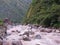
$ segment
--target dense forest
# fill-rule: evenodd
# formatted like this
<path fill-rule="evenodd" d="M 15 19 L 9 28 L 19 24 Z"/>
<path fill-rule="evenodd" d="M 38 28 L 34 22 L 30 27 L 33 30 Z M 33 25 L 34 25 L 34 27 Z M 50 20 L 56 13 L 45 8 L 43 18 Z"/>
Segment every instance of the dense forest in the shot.
<path fill-rule="evenodd" d="M 23 22 L 24 23 L 29 24 L 27 23 L 32 24 L 36 24 L 41 25 L 47 27 L 52 27 L 59 28 L 60 26 L 60 0 L 32 0 L 32 4 L 30 6 L 29 10 L 28 10 Z"/>

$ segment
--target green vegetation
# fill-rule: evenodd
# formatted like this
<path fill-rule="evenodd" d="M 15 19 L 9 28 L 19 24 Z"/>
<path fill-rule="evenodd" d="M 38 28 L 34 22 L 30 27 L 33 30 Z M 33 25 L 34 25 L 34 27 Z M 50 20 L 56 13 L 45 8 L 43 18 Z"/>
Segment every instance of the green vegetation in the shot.
<path fill-rule="evenodd" d="M 24 20 L 23 22 L 25 23 L 36 24 L 42 25 L 46 27 L 52 27 L 59 28 L 60 26 L 60 0 L 33 0 L 31 5 Z"/>
<path fill-rule="evenodd" d="M 0 25 L 3 25 L 3 22 L 0 18 Z"/>

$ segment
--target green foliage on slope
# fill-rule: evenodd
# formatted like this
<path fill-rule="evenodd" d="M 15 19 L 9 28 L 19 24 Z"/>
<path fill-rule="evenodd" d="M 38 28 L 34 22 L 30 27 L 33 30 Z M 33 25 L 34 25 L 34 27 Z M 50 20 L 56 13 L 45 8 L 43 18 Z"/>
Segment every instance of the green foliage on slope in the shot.
<path fill-rule="evenodd" d="M 24 23 L 36 24 L 43 25 L 47 27 L 54 27 L 59 28 L 60 26 L 60 0 L 33 0 L 28 12 L 25 19 Z"/>

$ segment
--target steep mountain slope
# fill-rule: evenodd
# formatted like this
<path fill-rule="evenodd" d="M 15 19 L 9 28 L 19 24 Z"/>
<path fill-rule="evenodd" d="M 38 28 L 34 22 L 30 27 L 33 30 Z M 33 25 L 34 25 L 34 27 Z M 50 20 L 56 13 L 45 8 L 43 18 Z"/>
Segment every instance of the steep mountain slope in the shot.
<path fill-rule="evenodd" d="M 33 0 L 29 10 L 27 13 L 26 17 L 24 21 L 24 23 L 36 24 L 41 25 L 48 27 L 56 27 L 56 28 L 60 27 L 60 0 Z"/>
<path fill-rule="evenodd" d="M 20 21 L 24 16 L 26 13 L 27 9 L 28 9 L 31 2 L 31 0 L 0 0 L 0 18 L 2 18 L 2 19 L 7 17 L 14 21 L 19 22 L 20 22 Z"/>

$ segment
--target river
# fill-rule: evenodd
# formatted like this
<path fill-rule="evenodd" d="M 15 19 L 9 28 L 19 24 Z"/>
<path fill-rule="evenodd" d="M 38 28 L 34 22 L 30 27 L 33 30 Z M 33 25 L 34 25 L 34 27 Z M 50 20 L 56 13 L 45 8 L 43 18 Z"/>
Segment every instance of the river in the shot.
<path fill-rule="evenodd" d="M 56 32 L 52 32 L 48 33 L 46 30 L 46 32 L 42 32 L 39 30 L 43 29 L 42 27 L 36 28 L 32 28 L 28 25 L 18 25 L 14 26 L 11 27 L 10 25 L 8 31 L 7 29 L 7 34 L 6 38 L 3 39 L 3 45 L 60 45 L 60 33 Z M 29 32 L 29 37 L 23 33 L 28 32 Z M 49 30 L 51 29 L 45 28 L 44 29 Z M 28 38 L 25 40 L 23 40 L 23 38 Z M 23 36 L 23 34 L 24 34 L 24 35 Z M 37 35 L 38 35 L 38 36 L 37 37 Z M 28 40 L 27 41 L 27 39 L 28 39 Z"/>

